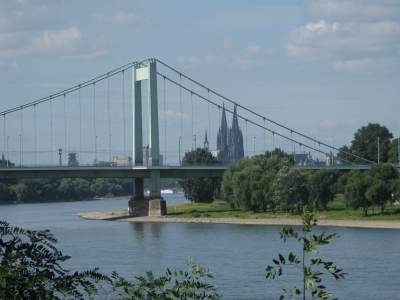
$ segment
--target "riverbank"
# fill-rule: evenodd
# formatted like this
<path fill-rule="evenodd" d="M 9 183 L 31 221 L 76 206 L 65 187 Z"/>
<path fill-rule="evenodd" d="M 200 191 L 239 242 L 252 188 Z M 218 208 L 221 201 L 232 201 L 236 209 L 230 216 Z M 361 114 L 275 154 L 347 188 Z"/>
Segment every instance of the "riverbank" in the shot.
<path fill-rule="evenodd" d="M 301 225 L 301 220 L 297 218 L 282 218 L 282 217 L 266 219 L 252 219 L 230 218 L 185 218 L 163 217 L 134 217 L 128 216 L 126 211 L 109 211 L 107 212 L 88 212 L 75 214 L 78 216 L 90 220 L 104 220 L 124 222 L 154 222 L 177 223 L 204 223 L 227 224 L 258 225 L 275 225 L 292 226 Z M 400 229 L 400 221 L 370 221 L 348 220 L 328 220 L 320 219 L 317 224 L 320 226 L 348 227 L 369 228 Z"/>

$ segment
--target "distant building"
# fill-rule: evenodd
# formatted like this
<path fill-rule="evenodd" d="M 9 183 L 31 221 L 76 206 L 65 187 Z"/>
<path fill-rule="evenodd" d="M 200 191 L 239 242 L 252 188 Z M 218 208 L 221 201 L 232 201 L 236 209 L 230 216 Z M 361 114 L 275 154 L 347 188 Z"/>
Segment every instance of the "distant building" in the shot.
<path fill-rule="evenodd" d="M 232 122 L 232 126 L 230 129 L 227 125 L 226 115 L 225 111 L 225 107 L 223 106 L 221 126 L 218 132 L 217 139 L 217 158 L 224 163 L 234 163 L 238 162 L 242 158 L 244 158 L 243 135 L 238 122 L 236 106 L 234 108 L 233 118 Z"/>
<path fill-rule="evenodd" d="M 332 154 L 330 155 L 326 155 L 325 159 L 324 160 L 320 160 L 316 157 L 315 161 L 309 151 L 308 155 L 307 153 L 293 153 L 294 163 L 295 165 L 300 166 L 329 166 L 334 165 L 332 164 L 337 162 L 335 161 L 332 162 Z"/>
<path fill-rule="evenodd" d="M 117 157 L 113 157 L 113 162 L 114 162 L 116 166 L 131 166 L 132 164 L 132 158 L 131 156 L 121 157 L 115 156 Z"/>
<path fill-rule="evenodd" d="M 72 152 L 68 153 L 67 152 L 66 159 L 66 166 L 78 166 L 79 164 L 78 159 L 77 161 L 78 155 L 78 153 Z"/>
<path fill-rule="evenodd" d="M 152 160 L 150 159 L 151 157 L 151 149 L 148 144 L 147 147 L 143 147 L 143 166 L 153 166 Z M 163 164 L 163 157 L 160 153 L 159 155 L 159 165 L 162 166 Z"/>

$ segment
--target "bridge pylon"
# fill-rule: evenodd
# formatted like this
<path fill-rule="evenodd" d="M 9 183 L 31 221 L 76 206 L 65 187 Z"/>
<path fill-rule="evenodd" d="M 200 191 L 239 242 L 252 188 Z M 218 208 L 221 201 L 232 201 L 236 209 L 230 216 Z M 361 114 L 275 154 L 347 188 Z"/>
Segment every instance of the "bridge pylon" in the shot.
<path fill-rule="evenodd" d="M 146 66 L 139 64 L 134 64 L 132 69 L 133 125 L 133 162 L 134 166 L 143 166 L 143 138 L 142 115 L 142 100 L 141 81 L 148 80 L 148 102 L 149 136 L 149 147 L 151 150 L 149 154 L 149 160 L 153 166 L 160 166 L 159 153 L 159 133 L 158 110 L 157 77 L 156 59 L 150 57 Z M 160 170 L 151 170 L 149 181 L 150 198 L 148 202 L 144 201 L 143 178 L 134 178 L 133 198 L 129 203 L 129 213 L 135 215 L 146 215 L 146 209 L 149 215 L 166 215 L 166 204 L 161 195 Z M 157 207 L 156 211 L 151 207 Z"/>

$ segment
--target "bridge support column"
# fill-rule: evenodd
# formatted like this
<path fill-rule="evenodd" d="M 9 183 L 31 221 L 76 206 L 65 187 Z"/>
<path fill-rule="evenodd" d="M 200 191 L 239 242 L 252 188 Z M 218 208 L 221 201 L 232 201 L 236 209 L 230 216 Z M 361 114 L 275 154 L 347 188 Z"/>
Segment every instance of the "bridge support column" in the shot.
<path fill-rule="evenodd" d="M 146 67 L 142 67 L 138 64 L 132 68 L 133 106 L 133 154 L 134 166 L 143 166 L 143 143 L 141 89 L 141 80 L 148 80 L 148 103 L 149 125 L 149 146 L 151 150 L 149 154 L 149 166 L 160 166 L 159 151 L 159 133 L 158 110 L 157 77 L 156 59 L 149 59 Z M 152 170 L 150 173 L 149 183 L 150 187 L 150 199 L 143 202 L 144 197 L 143 190 L 143 179 L 134 179 L 134 192 L 133 197 L 129 203 L 129 213 L 135 215 L 135 205 L 138 205 L 137 210 L 139 215 L 143 215 L 147 206 L 148 215 L 166 215 L 166 204 L 161 195 L 160 170 Z"/>

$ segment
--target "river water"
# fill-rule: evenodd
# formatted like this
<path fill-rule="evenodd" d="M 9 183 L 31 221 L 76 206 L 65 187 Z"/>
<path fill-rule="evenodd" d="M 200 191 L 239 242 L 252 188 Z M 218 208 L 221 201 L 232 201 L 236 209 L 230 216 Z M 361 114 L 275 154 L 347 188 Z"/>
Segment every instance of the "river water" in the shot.
<path fill-rule="evenodd" d="M 67 255 L 73 257 L 63 265 L 73 271 L 81 271 L 99 267 L 101 272 L 108 275 L 114 270 L 129 280 L 134 280 L 135 276 L 140 276 L 151 270 L 158 276 L 164 275 L 167 268 L 174 269 L 186 269 L 185 261 L 189 255 L 203 266 L 209 268 L 213 272 L 215 279 L 210 281 L 226 299 L 278 299 L 282 288 L 291 288 L 295 285 L 300 286 L 298 270 L 289 267 L 278 280 L 267 282 L 265 269 L 279 253 L 287 255 L 291 251 L 300 255 L 301 251 L 298 243 L 289 240 L 285 245 L 279 236 L 280 226 L 195 223 L 137 223 L 87 220 L 74 216 L 74 213 L 126 209 L 128 199 L 56 203 L 9 205 L 0 205 L 0 220 L 4 220 L 12 225 L 28 229 L 50 229 L 59 242 L 57 248 Z M 318 256 L 329 260 L 342 267 L 349 274 L 339 285 L 331 277 L 324 277 L 323 282 L 334 296 L 343 299 L 400 299 L 397 257 L 400 258 L 400 230 L 329 227 L 317 227 L 316 232 L 337 233 L 341 237 L 320 248 Z M 167 205 L 185 201 L 182 194 L 166 195 Z"/>

